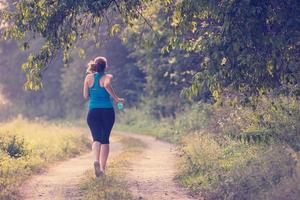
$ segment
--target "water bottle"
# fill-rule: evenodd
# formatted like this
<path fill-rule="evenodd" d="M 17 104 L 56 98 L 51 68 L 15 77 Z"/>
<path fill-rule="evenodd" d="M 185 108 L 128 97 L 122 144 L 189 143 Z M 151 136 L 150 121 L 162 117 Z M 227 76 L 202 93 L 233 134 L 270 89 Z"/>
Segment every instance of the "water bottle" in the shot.
<path fill-rule="evenodd" d="M 122 102 L 118 102 L 117 104 L 117 108 L 120 110 L 121 110 L 125 107 L 124 106 Z"/>

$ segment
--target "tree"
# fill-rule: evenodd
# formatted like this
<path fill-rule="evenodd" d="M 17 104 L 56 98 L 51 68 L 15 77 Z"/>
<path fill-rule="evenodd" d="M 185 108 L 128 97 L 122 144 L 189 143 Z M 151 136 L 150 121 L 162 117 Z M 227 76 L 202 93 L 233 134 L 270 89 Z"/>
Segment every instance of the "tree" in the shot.
<path fill-rule="evenodd" d="M 189 0 L 134 0 L 130 1 L 122 0 L 118 1 L 112 0 L 85 1 L 71 0 L 60 1 L 54 0 L 23 0 L 16 3 L 13 11 L 2 12 L 2 18 L 11 25 L 3 31 L 4 38 L 15 38 L 24 40 L 23 46 L 27 49 L 30 38 L 43 37 L 45 41 L 39 53 L 30 55 L 23 67 L 27 74 L 27 80 L 26 87 L 32 89 L 39 89 L 41 85 L 41 73 L 61 47 L 64 52 L 64 60 L 68 61 L 69 57 L 68 51 L 78 39 L 88 38 L 87 32 L 92 32 L 97 42 L 98 29 L 103 23 L 111 36 L 120 31 L 121 25 L 115 21 L 107 19 L 115 18 L 117 14 L 121 16 L 122 21 L 132 27 L 142 19 L 155 31 L 159 33 L 149 22 L 150 18 L 145 17 L 143 11 L 152 4 L 156 2 L 163 3 L 168 14 L 163 21 L 167 31 L 164 35 L 167 39 L 162 38 L 159 42 L 165 52 L 172 54 L 192 54 L 199 58 L 198 68 L 193 77 L 193 83 L 183 91 L 189 97 L 198 96 L 199 92 L 208 90 L 215 98 L 219 97 L 224 88 L 232 88 L 248 95 L 256 95 L 269 90 L 277 89 L 281 90 L 288 85 L 297 88 L 292 92 L 299 96 L 299 44 L 296 39 L 299 32 L 299 2 L 295 0 L 235 0 L 231 1 Z M 154 21 L 160 18 L 154 18 Z"/>
<path fill-rule="evenodd" d="M 300 78 L 299 55 L 299 43 L 297 39 L 300 28 L 298 23 L 300 10 L 299 1 L 291 0 L 284 1 L 276 0 L 237 0 L 231 1 L 185 0 L 178 3 L 172 17 L 171 24 L 174 28 L 174 41 L 171 45 L 175 50 L 177 48 L 186 50 L 188 52 L 197 52 L 202 56 L 201 67 L 194 77 L 193 84 L 185 90 L 185 94 L 190 97 L 196 95 L 204 88 L 209 88 L 212 93 L 217 99 L 225 88 L 232 88 L 248 95 L 257 95 L 270 90 L 282 90 L 285 86 L 289 85 L 297 89 L 291 92 L 299 96 L 299 82 Z"/>
<path fill-rule="evenodd" d="M 154 1 L 144 10 L 143 14 L 147 21 L 151 20 L 151 27 L 144 24 L 139 23 L 139 21 L 135 21 L 134 25 L 126 27 L 121 36 L 125 42 L 127 46 L 131 51 L 129 56 L 135 59 L 140 68 L 145 72 L 147 81 L 146 88 L 151 95 L 156 96 L 173 93 L 179 93 L 184 86 L 188 86 L 191 84 L 192 76 L 197 71 L 199 62 L 199 55 L 192 52 L 187 52 L 180 49 L 169 49 L 169 44 L 172 40 L 172 28 L 168 22 L 168 19 L 172 13 L 170 10 L 165 10 L 165 7 L 170 4 L 159 1 Z"/>
<path fill-rule="evenodd" d="M 99 28 L 105 27 L 111 37 L 120 31 L 120 25 L 115 20 L 116 16 L 121 16 L 124 22 L 130 24 L 133 19 L 138 18 L 141 14 L 142 4 L 150 1 L 146 0 L 135 0 L 129 1 L 123 0 L 119 1 L 113 0 L 102 0 L 94 1 L 88 0 L 84 1 L 78 0 L 65 0 L 61 1 L 55 0 L 22 0 L 17 2 L 11 7 L 1 12 L 1 22 L 5 21 L 9 25 L 1 30 L 1 36 L 5 39 L 17 39 L 23 41 L 23 48 L 26 49 L 30 47 L 30 44 L 34 39 L 42 37 L 44 41 L 42 46 L 38 52 L 30 54 L 26 63 L 21 66 L 26 73 L 27 81 L 24 86 L 28 89 L 37 90 L 42 87 L 42 72 L 48 68 L 50 62 L 58 53 L 60 49 L 63 49 L 64 59 L 66 63 L 69 59 L 69 51 L 78 39 L 85 39 L 89 37 L 93 37 L 96 43 L 100 42 Z"/>

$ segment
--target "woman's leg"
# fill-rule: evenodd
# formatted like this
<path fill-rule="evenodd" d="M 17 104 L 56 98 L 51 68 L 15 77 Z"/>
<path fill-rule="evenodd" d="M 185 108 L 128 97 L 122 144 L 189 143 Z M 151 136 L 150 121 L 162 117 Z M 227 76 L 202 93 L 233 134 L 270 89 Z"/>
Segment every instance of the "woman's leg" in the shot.
<path fill-rule="evenodd" d="M 101 143 L 98 141 L 94 141 L 92 145 L 92 149 L 94 156 L 94 161 L 98 161 L 99 162 L 101 147 Z"/>
<path fill-rule="evenodd" d="M 101 148 L 101 143 L 98 141 L 94 141 L 92 145 L 92 149 L 94 156 L 94 165 L 95 173 L 96 177 L 98 177 L 102 175 L 103 175 L 100 164 L 99 160 Z"/>
<path fill-rule="evenodd" d="M 105 171 L 105 169 L 109 153 L 109 144 L 102 144 L 101 147 L 100 156 L 100 160 L 101 170 L 104 171 Z"/>
<path fill-rule="evenodd" d="M 101 115 L 102 119 L 101 121 L 104 123 L 102 123 L 103 129 L 103 134 L 101 134 L 101 147 L 100 158 L 101 170 L 104 171 L 105 171 L 106 165 L 108 159 L 109 151 L 109 140 L 111 131 L 115 121 L 115 114 L 113 108 L 109 108 L 111 109 L 103 109 L 102 116 Z"/>
<path fill-rule="evenodd" d="M 94 120 L 89 123 L 89 124 L 91 131 L 93 139 L 92 148 L 92 149 L 94 156 L 94 161 L 99 161 L 100 154 L 101 148 L 101 141 L 100 143 L 101 139 L 100 136 L 102 131 L 97 123 L 97 121 L 100 121 L 98 120 Z"/>
<path fill-rule="evenodd" d="M 99 110 L 97 109 L 93 109 L 89 111 L 87 118 L 87 122 L 91 131 L 91 132 L 93 139 L 92 149 L 94 156 L 94 162 L 95 174 L 97 177 L 101 176 L 102 172 L 101 172 L 99 159 L 100 155 L 101 147 L 101 140 L 100 136 L 102 131 L 101 128 L 102 127 L 98 125 L 101 124 L 101 115 Z"/>

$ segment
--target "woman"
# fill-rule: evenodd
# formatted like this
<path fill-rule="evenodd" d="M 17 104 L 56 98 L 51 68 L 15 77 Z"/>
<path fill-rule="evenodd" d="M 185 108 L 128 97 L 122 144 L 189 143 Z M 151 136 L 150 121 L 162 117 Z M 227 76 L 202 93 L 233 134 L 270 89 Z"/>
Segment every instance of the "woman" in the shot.
<path fill-rule="evenodd" d="M 115 118 L 115 114 L 111 97 L 116 103 L 120 102 L 124 103 L 124 99 L 117 96 L 112 87 L 111 83 L 113 76 L 104 72 L 107 70 L 107 61 L 105 57 L 98 57 L 93 60 L 91 60 L 88 64 L 87 74 L 84 83 L 83 95 L 85 99 L 89 100 L 89 109 L 87 117 L 87 122 L 92 134 L 93 142 L 92 146 L 92 150 L 94 154 L 94 162 L 95 174 L 97 177 L 101 176 L 105 174 L 105 168 L 109 153 L 109 141 L 110 133 L 114 124 Z"/>

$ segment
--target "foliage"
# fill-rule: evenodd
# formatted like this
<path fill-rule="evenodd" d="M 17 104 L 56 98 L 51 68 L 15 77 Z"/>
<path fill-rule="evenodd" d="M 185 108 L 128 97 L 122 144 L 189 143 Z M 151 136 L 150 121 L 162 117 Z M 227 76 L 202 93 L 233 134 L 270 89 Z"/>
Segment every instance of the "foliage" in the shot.
<path fill-rule="evenodd" d="M 22 118 L 18 118 L 1 124 L 0 131 L 0 200 L 15 199 L 19 199 L 18 189 L 23 182 L 33 173 L 35 173 L 47 164 L 64 158 L 76 155 L 86 150 L 90 146 L 88 138 L 82 134 L 82 129 L 71 124 L 63 123 L 47 123 L 43 121 L 38 121 L 30 122 Z"/>
<path fill-rule="evenodd" d="M 223 106 L 216 109 L 215 115 L 217 123 L 213 126 L 220 128 L 225 133 L 236 139 L 242 140 L 247 143 L 257 142 L 270 143 L 272 140 L 288 146 L 298 152 L 300 148 L 299 144 L 300 140 L 299 130 L 300 126 L 300 103 L 298 98 L 281 96 L 282 97 L 275 97 L 270 95 L 268 96 L 261 96 L 256 100 L 257 102 L 254 111 L 252 107 L 239 106 L 239 104 L 233 109 L 228 106 L 228 99 L 223 101 Z"/>
<path fill-rule="evenodd" d="M 299 4 L 295 0 L 283 1 L 278 0 L 270 1 L 254 1 L 244 0 L 226 1 L 188 0 L 178 1 L 162 0 L 108 1 L 38 1 L 31 0 L 18 2 L 2 13 L 2 19 L 11 25 L 3 29 L 3 37 L 7 39 L 12 38 L 23 40 L 23 47 L 27 49 L 32 38 L 43 38 L 39 53 L 28 55 L 28 62 L 22 66 L 27 74 L 27 80 L 26 87 L 35 90 L 41 87 L 41 74 L 53 57 L 58 54 L 58 50 L 62 48 L 65 63 L 70 59 L 69 51 L 79 39 L 87 39 L 90 32 L 97 44 L 101 35 L 98 28 L 106 29 L 109 35 L 114 35 L 119 32 L 127 25 L 126 31 L 121 37 L 133 51 L 131 55 L 138 60 L 137 65 L 146 72 L 147 83 L 146 87 L 152 96 L 172 92 L 176 93 L 184 87 L 183 94 L 191 99 L 195 97 L 207 99 L 212 96 L 217 100 L 225 88 L 229 87 L 250 95 L 256 95 L 275 89 L 285 93 L 290 92 L 299 95 L 299 45 L 297 41 Z M 291 85 L 295 87 L 292 91 L 285 85 Z M 112 20 L 108 20 L 112 16 L 121 16 Z"/>
<path fill-rule="evenodd" d="M 1 134 L 0 139 L 0 146 L 1 150 L 11 157 L 14 158 L 18 158 L 24 156 L 26 156 L 27 152 L 26 151 L 26 146 L 24 142 L 24 139 L 18 139 L 16 135 L 3 137 Z"/>
<path fill-rule="evenodd" d="M 299 2 L 294 0 L 284 1 L 276 0 L 272 1 L 264 0 L 257 1 L 241 0 L 228 1 L 184 0 L 178 3 L 171 19 L 171 24 L 174 28 L 174 37 L 169 44 L 174 48 L 184 49 L 188 52 L 197 52 L 201 59 L 200 68 L 195 75 L 192 86 L 185 90 L 186 96 L 193 96 L 203 89 L 208 88 L 217 100 L 224 88 L 231 87 L 244 93 L 251 95 L 256 95 L 272 89 L 281 90 L 287 83 L 298 87 L 294 94 L 299 95 L 299 79 L 300 75 L 299 66 L 299 44 L 297 41 L 297 35 L 299 28 L 297 21 L 299 18 Z"/>
<path fill-rule="evenodd" d="M 129 56 L 135 59 L 137 65 L 145 72 L 146 84 L 145 88 L 149 97 L 172 96 L 173 100 L 180 99 L 179 94 L 183 87 L 188 87 L 192 82 L 192 78 L 199 67 L 199 55 L 192 52 L 186 52 L 179 49 L 175 49 L 172 51 L 167 50 L 167 44 L 172 41 L 172 37 L 171 27 L 168 22 L 172 11 L 165 8 L 172 6 L 168 2 L 156 0 L 149 5 L 145 6 L 143 14 L 147 21 L 151 22 L 151 27 L 139 22 L 139 20 L 135 20 L 133 26 L 127 26 L 123 32 L 122 30 L 121 38 L 129 49 L 130 53 Z M 202 92 L 208 99 L 209 93 Z"/>
<path fill-rule="evenodd" d="M 39 90 L 42 86 L 42 72 L 48 68 L 51 61 L 58 53 L 61 48 L 63 51 L 63 60 L 67 63 L 70 57 L 69 51 L 74 45 L 78 39 L 86 39 L 90 36 L 94 37 L 95 42 L 99 44 L 101 36 L 98 30 L 104 28 L 109 32 L 111 36 L 115 35 L 120 29 L 120 24 L 116 22 L 117 19 L 111 17 L 117 15 L 121 16 L 122 22 L 129 23 L 134 19 L 138 18 L 141 14 L 142 4 L 148 2 L 148 0 L 122 1 L 111 0 L 107 1 L 102 0 L 94 1 L 53 1 L 45 0 L 41 1 L 31 0 L 23 0 L 10 5 L 6 10 L 2 10 L 0 15 L 2 20 L 9 25 L 2 28 L 2 38 L 7 39 L 17 39 L 22 41 L 23 48 L 26 49 L 30 47 L 32 40 L 39 38 L 43 38 L 42 44 L 37 53 L 31 53 L 28 57 L 27 62 L 21 66 L 26 73 L 27 80 L 25 87 L 32 90 Z"/>
<path fill-rule="evenodd" d="M 155 0 L 151 5 L 145 6 L 144 17 L 151 22 L 151 27 L 141 24 L 135 19 L 133 26 L 128 26 L 121 36 L 132 51 L 131 56 L 137 60 L 139 65 L 146 73 L 147 84 L 146 89 L 150 91 L 150 95 L 165 95 L 173 92 L 177 93 L 183 89 L 182 94 L 191 100 L 208 99 L 212 98 L 219 99 L 226 88 L 231 88 L 236 91 L 240 91 L 249 96 L 256 96 L 274 90 L 280 93 L 298 95 L 299 91 L 299 47 L 296 36 L 298 27 L 296 21 L 300 6 L 294 1 L 232 1 L 201 1 L 195 0 L 173 1 L 165 1 Z"/>
<path fill-rule="evenodd" d="M 151 6 L 146 7 L 144 17 L 151 21 L 151 27 L 142 25 L 136 20 L 134 25 L 127 28 L 123 36 L 129 47 L 134 49 L 132 56 L 138 59 L 139 65 L 145 68 L 149 90 L 156 94 L 164 94 L 174 90 L 176 92 L 184 87 L 182 94 L 191 99 L 208 99 L 212 96 L 217 100 L 225 89 L 229 87 L 251 96 L 261 94 L 274 89 L 285 94 L 299 94 L 299 47 L 296 37 L 298 28 L 296 21 L 300 6 L 294 1 L 221 1 L 208 1 L 188 0 L 168 3 L 158 0 L 153 2 Z"/>

